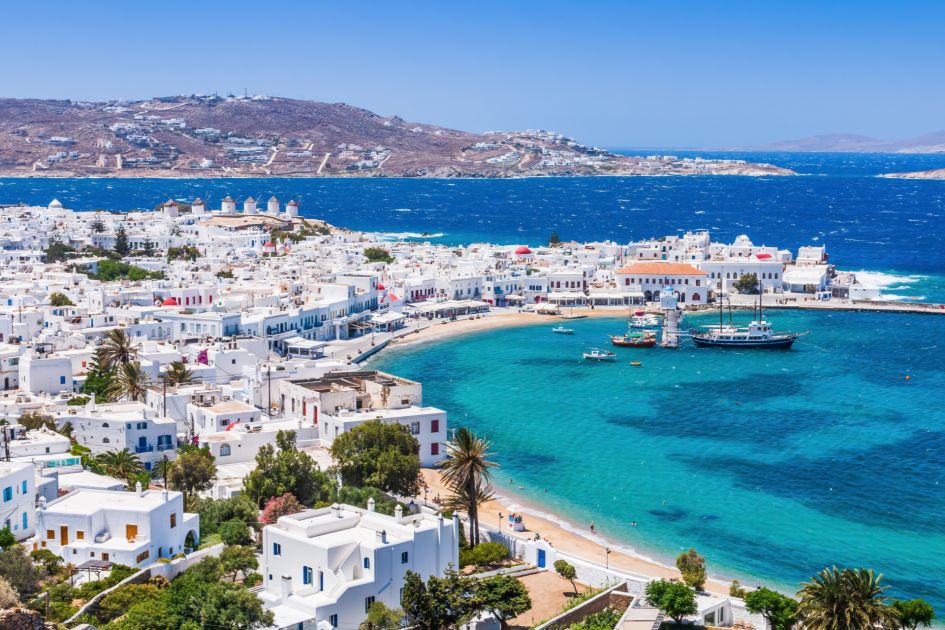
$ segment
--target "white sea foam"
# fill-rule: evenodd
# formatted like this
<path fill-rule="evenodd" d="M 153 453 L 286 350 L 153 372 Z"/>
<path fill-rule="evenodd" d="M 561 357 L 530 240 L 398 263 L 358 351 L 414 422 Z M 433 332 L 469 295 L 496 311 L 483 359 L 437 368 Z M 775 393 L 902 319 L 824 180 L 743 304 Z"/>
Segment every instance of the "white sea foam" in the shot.
<path fill-rule="evenodd" d="M 910 289 L 913 285 L 922 281 L 928 278 L 928 276 L 918 275 L 900 275 L 875 271 L 860 270 L 854 272 L 858 282 L 868 287 L 874 288 L 896 290 Z"/>

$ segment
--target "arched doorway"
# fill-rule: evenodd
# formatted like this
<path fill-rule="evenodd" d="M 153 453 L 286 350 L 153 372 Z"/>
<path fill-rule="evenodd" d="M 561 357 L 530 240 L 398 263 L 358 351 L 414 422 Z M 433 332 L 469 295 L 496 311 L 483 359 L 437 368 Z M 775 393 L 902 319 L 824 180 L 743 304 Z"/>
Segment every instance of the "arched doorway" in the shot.
<path fill-rule="evenodd" d="M 648 290 L 647 289 L 644 293 L 644 295 L 645 301 L 649 301 L 648 302 L 653 300 L 653 295 L 652 291 Z"/>

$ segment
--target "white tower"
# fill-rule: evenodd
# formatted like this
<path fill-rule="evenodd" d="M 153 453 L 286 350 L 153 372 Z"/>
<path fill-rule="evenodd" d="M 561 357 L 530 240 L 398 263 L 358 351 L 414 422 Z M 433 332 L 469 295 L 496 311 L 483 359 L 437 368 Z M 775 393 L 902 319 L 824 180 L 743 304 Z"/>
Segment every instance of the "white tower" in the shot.
<path fill-rule="evenodd" d="M 294 200 L 292 200 L 287 203 L 286 208 L 286 216 L 289 218 L 297 217 L 299 204 Z"/>
<path fill-rule="evenodd" d="M 222 200 L 221 210 L 223 214 L 236 214 L 236 204 L 232 197 L 228 196 Z"/>
<path fill-rule="evenodd" d="M 274 215 L 279 213 L 279 200 L 275 196 L 271 196 L 267 203 L 267 212 Z"/>
<path fill-rule="evenodd" d="M 243 208 L 243 213 L 246 215 L 257 215 L 257 206 L 256 202 L 253 197 L 249 197 L 244 201 Z"/>
<path fill-rule="evenodd" d="M 169 199 L 168 201 L 164 203 L 163 208 L 166 216 L 172 218 L 178 217 L 179 213 L 179 206 L 173 199 Z"/>
<path fill-rule="evenodd" d="M 679 313 L 676 293 L 667 292 L 663 292 L 660 298 L 660 307 L 664 314 L 664 319 L 662 333 L 661 346 L 667 348 L 678 348 L 679 344 Z"/>

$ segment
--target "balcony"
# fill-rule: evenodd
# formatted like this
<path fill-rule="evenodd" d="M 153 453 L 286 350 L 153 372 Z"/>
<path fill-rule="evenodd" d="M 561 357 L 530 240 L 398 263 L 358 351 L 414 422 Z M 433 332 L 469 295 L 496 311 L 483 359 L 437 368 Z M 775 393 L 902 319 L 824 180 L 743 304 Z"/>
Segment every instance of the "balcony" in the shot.
<path fill-rule="evenodd" d="M 135 453 L 139 454 L 142 453 L 148 453 L 154 451 L 154 445 L 144 445 L 146 446 L 136 445 L 135 448 Z"/>

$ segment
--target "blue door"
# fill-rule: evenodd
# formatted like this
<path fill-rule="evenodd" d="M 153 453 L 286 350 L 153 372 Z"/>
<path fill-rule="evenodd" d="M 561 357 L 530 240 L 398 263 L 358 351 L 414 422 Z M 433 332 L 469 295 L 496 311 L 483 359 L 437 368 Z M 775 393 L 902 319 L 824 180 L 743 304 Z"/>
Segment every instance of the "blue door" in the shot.
<path fill-rule="evenodd" d="M 538 549 L 537 564 L 539 568 L 544 568 L 546 565 L 545 549 Z"/>

